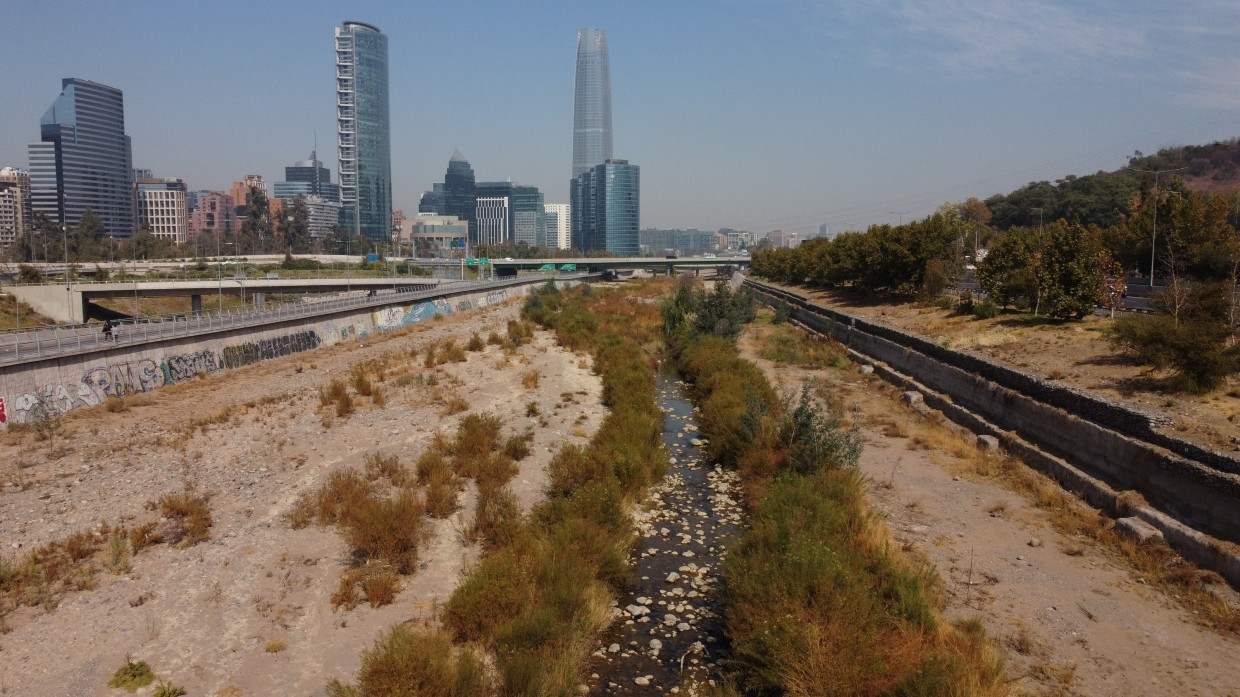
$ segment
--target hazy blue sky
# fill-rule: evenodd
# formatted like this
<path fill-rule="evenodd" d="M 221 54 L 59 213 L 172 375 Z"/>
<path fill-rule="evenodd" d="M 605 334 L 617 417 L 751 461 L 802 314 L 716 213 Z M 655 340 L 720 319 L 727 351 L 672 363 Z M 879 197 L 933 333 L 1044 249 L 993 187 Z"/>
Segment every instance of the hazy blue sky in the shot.
<path fill-rule="evenodd" d="M 1142 0 L 875 0 L 867 3 L 818 0 L 675 2 L 445 2 L 355 3 L 349 11 L 329 2 L 0 2 L 0 39 L 7 65 L 0 73 L 0 165 L 27 166 L 26 144 L 38 137 L 38 120 L 57 95 L 63 76 L 90 79 L 123 89 L 135 165 L 187 180 L 191 189 L 220 189 L 251 172 L 279 182 L 285 166 L 308 156 L 317 128 L 320 157 L 335 171 L 333 27 L 346 18 L 377 24 L 390 38 L 394 205 L 408 212 L 443 173 L 455 147 L 465 153 L 480 180 L 512 180 L 541 187 L 548 202 L 566 201 L 571 164 L 572 96 L 576 30 L 592 24 L 608 33 L 612 76 L 615 156 L 642 166 L 642 226 L 808 231 L 824 221 L 834 230 L 925 216 L 942 203 L 1003 193 L 1028 182 L 1118 168 L 1133 152 L 1240 137 L 1240 4 L 1232 0 L 1153 2 Z"/>

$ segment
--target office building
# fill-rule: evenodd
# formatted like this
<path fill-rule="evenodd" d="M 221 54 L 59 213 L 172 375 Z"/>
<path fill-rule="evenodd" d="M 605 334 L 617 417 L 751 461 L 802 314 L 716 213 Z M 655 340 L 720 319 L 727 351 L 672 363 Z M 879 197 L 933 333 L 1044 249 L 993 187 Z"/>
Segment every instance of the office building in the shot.
<path fill-rule="evenodd" d="M 579 31 L 577 47 L 574 96 L 573 178 L 612 158 L 612 117 L 609 62 L 606 35 L 604 31 L 596 28 L 584 28 Z"/>
<path fill-rule="evenodd" d="M 423 193 L 420 199 L 418 209 L 418 214 L 426 214 L 441 215 L 442 213 L 440 193 L 436 191 L 432 190 Z"/>
<path fill-rule="evenodd" d="M 544 205 L 545 223 L 547 242 L 547 246 L 553 246 L 557 249 L 565 250 L 571 248 L 571 231 L 570 206 L 566 203 L 549 203 Z"/>
<path fill-rule="evenodd" d="M 476 199 L 477 195 L 475 174 L 470 164 L 460 152 L 459 149 L 455 149 L 447 167 L 443 184 L 435 187 L 439 195 L 439 203 L 438 212 L 444 215 L 453 216 L 468 221 L 471 241 L 478 241 L 476 210 Z"/>
<path fill-rule="evenodd" d="M 546 228 L 543 205 L 543 194 L 535 187 L 518 185 L 511 182 L 483 182 L 476 185 L 476 201 L 475 212 L 478 243 L 491 245 L 524 243 L 534 246 L 546 246 Z"/>
<path fill-rule="evenodd" d="M 7 167 L 0 170 L 0 246 L 10 246 L 19 236 L 31 234 L 33 225 L 31 202 L 31 190 L 29 173 L 23 170 Z"/>
<path fill-rule="evenodd" d="M 182 244 L 188 239 L 189 225 L 187 186 L 182 180 L 174 178 L 148 178 L 138 179 L 134 185 L 135 216 L 139 229 L 147 228 L 155 237 L 169 239 L 176 244 Z"/>
<path fill-rule="evenodd" d="M 581 174 L 571 181 L 572 234 L 573 246 L 583 252 L 606 250 L 618 256 L 636 256 L 639 252 L 640 206 L 640 168 L 626 160 L 610 159 Z"/>
<path fill-rule="evenodd" d="M 390 128 L 387 37 L 374 25 L 346 20 L 335 32 L 337 118 L 338 122 L 338 149 L 342 218 L 349 230 L 378 242 L 391 240 L 392 198 L 390 148 Z"/>
<path fill-rule="evenodd" d="M 331 236 L 333 227 L 338 224 L 340 205 L 337 201 L 332 201 L 316 195 L 302 196 L 308 215 L 307 221 L 310 238 L 316 240 Z"/>
<path fill-rule="evenodd" d="M 210 242 L 221 243 L 221 238 L 226 238 L 237 231 L 237 226 L 234 203 L 230 195 L 218 190 L 199 194 L 197 207 L 190 217 L 190 234 L 201 242 L 203 252 L 210 253 Z M 223 253 L 226 249 L 220 248 Z M 202 239 L 208 237 L 213 239 Z"/>
<path fill-rule="evenodd" d="M 266 183 L 261 175 L 247 174 L 243 180 L 232 184 L 230 191 L 230 195 L 233 200 L 237 215 L 242 217 L 250 204 L 252 193 L 262 193 L 265 198 L 267 194 Z"/>
<path fill-rule="evenodd" d="M 297 162 L 292 166 L 285 167 L 285 181 L 274 183 L 272 198 L 290 200 L 298 196 L 317 196 L 327 201 L 340 203 L 340 189 L 338 184 L 332 183 L 330 171 L 317 158 L 317 152 L 312 151 L 309 159 Z"/>
<path fill-rule="evenodd" d="M 399 233 L 398 242 L 404 248 L 412 247 L 412 255 L 421 258 L 455 258 L 466 255 L 469 225 L 467 221 L 454 216 L 422 214 L 404 220 Z"/>
<path fill-rule="evenodd" d="M 77 226 L 85 209 L 90 209 L 101 218 L 107 235 L 126 238 L 134 234 L 132 149 L 130 138 L 125 134 L 123 94 L 119 89 L 77 78 L 67 78 L 62 81 L 62 91 L 40 120 L 40 142 L 28 144 L 32 211 L 45 214 L 58 225 Z"/>

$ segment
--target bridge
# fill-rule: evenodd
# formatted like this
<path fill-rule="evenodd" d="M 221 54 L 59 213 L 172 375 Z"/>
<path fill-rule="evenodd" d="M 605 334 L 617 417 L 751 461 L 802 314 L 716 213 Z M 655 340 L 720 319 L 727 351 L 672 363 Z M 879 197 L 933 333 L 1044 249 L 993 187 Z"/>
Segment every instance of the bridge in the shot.
<path fill-rule="evenodd" d="M 645 268 L 646 269 L 661 269 L 671 273 L 678 269 L 703 269 L 731 267 L 747 268 L 750 262 L 750 256 L 730 256 L 725 257 L 609 257 L 551 258 L 532 259 L 492 258 L 489 261 L 498 276 L 510 276 L 522 271 L 575 270 L 597 272 L 609 270 Z"/>
<path fill-rule="evenodd" d="M 257 305 L 261 308 L 263 296 L 271 293 L 294 294 L 312 294 L 403 289 L 408 290 L 425 290 L 434 288 L 441 280 L 426 278 L 363 277 L 288 279 L 234 276 L 209 280 L 175 281 L 170 280 L 105 283 L 78 282 L 11 286 L 6 290 L 42 314 L 61 322 L 82 323 L 92 318 L 93 299 L 104 298 L 191 297 L 192 314 L 202 314 L 202 296 L 226 295 L 253 296 Z"/>

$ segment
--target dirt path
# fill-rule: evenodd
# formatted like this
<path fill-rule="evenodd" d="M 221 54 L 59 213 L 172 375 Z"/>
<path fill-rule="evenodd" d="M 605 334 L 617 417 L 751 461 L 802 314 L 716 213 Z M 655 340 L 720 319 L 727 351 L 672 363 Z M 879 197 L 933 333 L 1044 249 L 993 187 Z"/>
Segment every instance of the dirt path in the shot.
<path fill-rule="evenodd" d="M 86 410 L 65 419 L 62 435 L 53 449 L 28 434 L 0 436 L 0 539 L 5 557 L 16 558 L 42 543 L 103 525 L 156 519 L 143 504 L 188 483 L 213 494 L 211 540 L 183 550 L 157 544 L 132 558 L 130 573 L 97 572 L 95 589 L 66 594 L 54 609 L 22 607 L 7 617 L 9 632 L 0 637 L 0 695 L 118 695 L 105 684 L 128 655 L 148 662 L 157 675 L 186 687 L 191 695 L 321 695 L 328 678 L 352 679 L 364 650 L 389 624 L 428 615 L 449 596 L 477 550 L 462 543 L 459 533 L 472 518 L 472 493 L 464 491 L 455 515 L 433 523 L 431 539 L 420 554 L 421 565 L 392 605 L 333 612 L 330 601 L 346 562 L 346 547 L 335 530 L 311 527 L 293 531 L 283 517 L 300 492 L 317 487 L 335 467 L 358 466 L 367 453 L 399 454 L 410 467 L 436 431 L 451 433 L 466 412 L 490 411 L 502 417 L 505 435 L 533 429 L 532 453 L 511 485 L 525 511 L 543 494 L 546 462 L 563 441 L 583 442 L 601 422 L 600 386 L 586 359 L 555 347 L 553 337 L 541 332 L 510 356 L 496 345 L 467 355 L 467 361 L 425 368 L 424 347 L 451 336 L 462 346 L 473 333 L 505 335 L 505 322 L 516 317 L 518 305 L 510 303 L 223 374 L 132 400 L 128 411 Z M 344 419 L 320 407 L 318 389 L 334 377 L 346 378 L 354 363 L 390 357 L 383 408 L 357 396 L 358 411 Z M 445 403 L 458 396 L 469 410 L 445 416 Z"/>
<path fill-rule="evenodd" d="M 980 618 L 991 637 L 1007 649 L 1010 672 L 1019 688 L 1035 694 L 1124 695 L 1240 695 L 1240 641 L 1201 627 L 1180 605 L 1144 583 L 1103 548 L 1084 538 L 1068 538 L 1055 531 L 1046 514 L 1023 496 L 1002 487 L 999 480 L 978 475 L 968 459 L 976 457 L 971 445 L 899 403 L 899 392 L 876 377 L 859 375 L 855 366 L 826 370 L 809 370 L 772 362 L 758 356 L 759 335 L 770 330 L 769 325 L 754 325 L 741 340 L 742 352 L 786 390 L 798 390 L 807 379 L 823 386 L 854 413 L 867 442 L 859 465 L 869 478 L 870 503 L 885 519 L 896 543 L 934 564 L 946 590 L 945 616 L 953 620 Z"/>

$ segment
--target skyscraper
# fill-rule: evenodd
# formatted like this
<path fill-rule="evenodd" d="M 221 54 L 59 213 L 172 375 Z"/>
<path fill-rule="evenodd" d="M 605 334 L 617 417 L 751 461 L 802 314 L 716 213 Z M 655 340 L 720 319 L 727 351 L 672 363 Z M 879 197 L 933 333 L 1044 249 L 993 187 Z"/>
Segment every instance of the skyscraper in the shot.
<path fill-rule="evenodd" d="M 478 242 L 477 229 L 476 200 L 477 196 L 475 174 L 468 160 L 456 149 L 449 161 L 441 191 L 439 206 L 443 214 L 456 217 L 468 221 L 470 241 Z"/>
<path fill-rule="evenodd" d="M 490 245 L 526 243 L 535 246 L 546 245 L 546 231 L 543 194 L 535 187 L 523 186 L 510 182 L 483 182 L 476 185 L 476 215 L 477 243 Z"/>
<path fill-rule="evenodd" d="M 310 159 L 296 162 L 293 166 L 285 167 L 285 181 L 274 183 L 274 198 L 291 200 L 299 195 L 309 196 L 316 195 L 329 202 L 339 203 L 340 189 L 338 185 L 332 183 L 329 169 L 323 166 L 322 162 L 317 160 L 317 152 L 312 151 Z"/>
<path fill-rule="evenodd" d="M 375 241 L 389 241 L 391 234 L 393 205 L 392 200 L 390 146 L 390 124 L 387 37 L 376 26 L 354 21 L 346 21 L 335 29 L 336 63 L 336 92 L 338 112 L 338 146 L 342 217 L 354 233 L 364 235 Z"/>
<path fill-rule="evenodd" d="M 125 132 L 122 90 L 78 78 L 62 79 L 62 91 L 40 121 L 40 142 L 28 144 L 32 211 L 45 214 L 59 225 L 77 225 L 84 211 L 90 209 L 101 218 L 107 235 L 115 237 L 129 237 L 134 233 L 133 176 L 131 142 Z"/>
<path fill-rule="evenodd" d="M 593 167 L 612 158 L 612 117 L 609 62 L 606 35 L 604 31 L 596 28 L 584 28 L 579 31 L 577 47 L 574 102 L 573 178 Z"/>
<path fill-rule="evenodd" d="M 636 256 L 639 252 L 640 205 L 640 168 L 626 160 L 610 159 L 573 179 L 571 185 L 571 221 L 573 246 L 583 252 L 606 250 L 620 256 Z"/>

